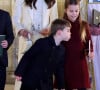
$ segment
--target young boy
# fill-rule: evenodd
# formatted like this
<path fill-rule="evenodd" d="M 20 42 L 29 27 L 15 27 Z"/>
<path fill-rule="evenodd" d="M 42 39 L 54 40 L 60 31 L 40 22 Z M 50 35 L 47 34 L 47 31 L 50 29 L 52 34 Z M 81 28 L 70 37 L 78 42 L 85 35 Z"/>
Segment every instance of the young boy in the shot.
<path fill-rule="evenodd" d="M 49 90 L 53 90 L 53 79 L 52 77 L 54 72 L 57 79 L 57 83 L 59 87 L 58 88 L 62 90 L 64 90 L 65 86 L 64 88 L 64 47 L 61 45 L 59 44 L 63 41 L 68 41 L 70 39 L 71 35 L 70 31 L 71 25 L 69 22 L 61 19 L 56 19 L 56 20 L 52 22 L 50 36 L 45 38 L 42 38 L 36 41 L 36 43 L 25 53 L 20 62 L 15 72 L 16 78 L 17 80 L 21 80 L 22 82 L 22 84 L 20 90 Z"/>

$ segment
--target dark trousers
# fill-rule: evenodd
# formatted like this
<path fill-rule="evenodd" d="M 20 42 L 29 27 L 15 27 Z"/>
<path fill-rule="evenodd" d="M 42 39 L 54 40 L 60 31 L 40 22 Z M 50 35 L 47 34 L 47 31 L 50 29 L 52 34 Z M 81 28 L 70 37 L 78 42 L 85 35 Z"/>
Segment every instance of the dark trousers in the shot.
<path fill-rule="evenodd" d="M 80 90 L 86 90 L 86 88 L 80 88 L 82 89 L 77 89 Z"/>
<path fill-rule="evenodd" d="M 81 89 L 76 89 L 79 90 L 86 90 L 86 88 L 79 88 Z M 68 89 L 65 90 L 74 90 L 72 89 L 66 88 Z"/>
<path fill-rule="evenodd" d="M 0 90 L 4 90 L 5 86 L 6 78 L 6 67 L 4 67 L 0 66 Z"/>
<path fill-rule="evenodd" d="M 53 90 L 53 87 L 51 83 L 50 82 L 46 83 L 45 83 L 41 81 L 40 80 L 40 84 L 39 82 L 38 84 L 34 86 L 33 84 L 33 86 L 29 86 L 25 84 L 22 82 L 22 84 L 20 90 Z"/>
<path fill-rule="evenodd" d="M 22 83 L 20 90 L 43 90 L 39 85 L 36 87 L 29 86 Z M 34 86 L 34 85 L 33 84 L 33 86 Z"/>

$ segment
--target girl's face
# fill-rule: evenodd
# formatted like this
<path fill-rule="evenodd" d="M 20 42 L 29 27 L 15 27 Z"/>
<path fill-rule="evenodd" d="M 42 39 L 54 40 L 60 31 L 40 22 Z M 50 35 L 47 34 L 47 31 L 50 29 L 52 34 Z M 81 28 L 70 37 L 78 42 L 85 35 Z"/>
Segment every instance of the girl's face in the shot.
<path fill-rule="evenodd" d="M 77 19 L 79 15 L 80 9 L 79 5 L 69 5 L 68 8 L 65 9 L 65 13 L 66 13 L 69 20 L 73 22 L 77 20 L 75 19 Z"/>

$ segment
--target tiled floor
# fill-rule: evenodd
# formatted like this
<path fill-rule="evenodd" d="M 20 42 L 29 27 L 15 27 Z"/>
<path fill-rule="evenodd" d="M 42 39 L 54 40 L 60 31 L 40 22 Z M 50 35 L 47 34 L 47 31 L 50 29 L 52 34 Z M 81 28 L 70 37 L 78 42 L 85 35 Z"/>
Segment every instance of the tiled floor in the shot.
<path fill-rule="evenodd" d="M 6 84 L 5 90 L 14 90 L 14 85 L 10 84 Z"/>
<path fill-rule="evenodd" d="M 10 84 L 6 84 L 6 86 L 5 90 L 14 90 L 14 85 Z M 93 90 L 91 89 L 86 89 L 89 90 Z M 74 89 L 72 90 L 76 90 L 78 89 Z M 56 90 L 55 88 L 54 90 Z"/>

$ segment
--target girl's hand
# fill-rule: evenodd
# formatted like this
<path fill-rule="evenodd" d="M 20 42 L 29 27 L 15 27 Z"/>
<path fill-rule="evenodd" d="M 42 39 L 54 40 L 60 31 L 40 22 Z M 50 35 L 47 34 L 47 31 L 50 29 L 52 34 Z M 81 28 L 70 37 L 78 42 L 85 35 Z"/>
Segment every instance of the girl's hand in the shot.
<path fill-rule="evenodd" d="M 7 48 L 8 47 L 8 43 L 7 40 L 3 40 L 1 43 L 2 48 Z"/>
<path fill-rule="evenodd" d="M 90 53 L 89 57 L 92 61 L 94 57 L 94 52 L 90 52 Z"/>

